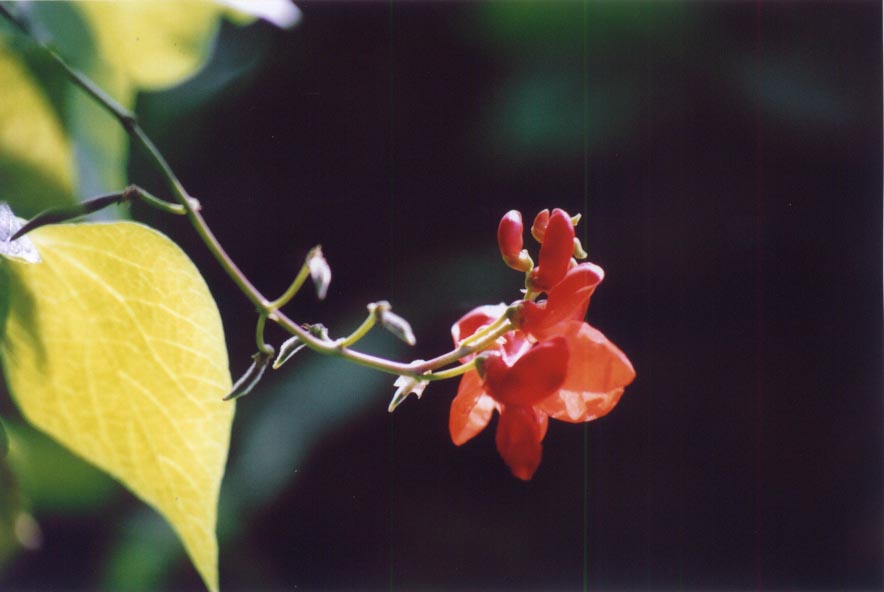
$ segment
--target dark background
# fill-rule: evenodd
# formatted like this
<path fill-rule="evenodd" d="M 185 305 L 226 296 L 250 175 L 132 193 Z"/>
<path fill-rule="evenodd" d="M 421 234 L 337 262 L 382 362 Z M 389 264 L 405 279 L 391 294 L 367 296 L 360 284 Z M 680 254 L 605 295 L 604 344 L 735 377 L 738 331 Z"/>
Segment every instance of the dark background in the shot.
<path fill-rule="evenodd" d="M 138 111 L 225 245 L 254 281 L 270 295 L 283 291 L 309 247 L 321 242 L 335 274 L 328 300 L 318 304 L 306 293 L 289 306 L 295 320 L 326 323 L 338 335 L 357 325 L 365 303 L 385 298 L 415 326 L 419 345 L 410 352 L 380 334 L 365 347 L 400 359 L 429 358 L 450 348 L 449 325 L 474 306 L 516 299 L 521 277 L 501 264 L 494 239 L 497 222 L 512 207 L 529 218 L 545 207 L 583 213 L 579 229 L 591 258 L 608 272 L 587 317 L 631 358 L 638 377 L 611 415 L 585 426 L 551 422 L 540 469 L 529 484 L 512 478 L 494 449 L 493 426 L 459 449 L 450 443 L 446 417 L 457 383 L 435 384 L 388 415 L 391 378 L 305 353 L 239 404 L 221 511 L 221 581 L 224 589 L 878 589 L 882 587 L 882 119 L 881 6 L 874 2 L 301 3 L 303 22 L 292 32 L 224 27 L 213 64 L 184 88 L 141 98 Z M 20 557 L 0 581 L 15 589 L 117 587 L 198 590 L 199 582 L 166 531 L 127 494 L 119 490 L 100 511 L 44 516 L 44 548 Z M 185 225 L 137 208 L 132 214 L 165 230 L 194 258 L 216 295 L 225 321 L 234 374 L 245 369 L 252 346 L 252 312 Z M 164 571 L 141 573 L 117 555 L 153 554 L 169 543 Z M 132 163 L 132 180 L 162 190 L 137 156 Z M 234 82 L 213 87 L 219 72 L 233 72 Z M 135 540 L 151 536 L 159 542 L 139 549 Z"/>

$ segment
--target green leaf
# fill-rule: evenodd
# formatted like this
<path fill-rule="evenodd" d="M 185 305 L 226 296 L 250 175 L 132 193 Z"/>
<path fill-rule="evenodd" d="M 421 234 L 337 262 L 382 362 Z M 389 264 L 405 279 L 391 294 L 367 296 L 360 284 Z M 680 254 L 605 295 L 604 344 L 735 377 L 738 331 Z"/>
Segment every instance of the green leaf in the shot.
<path fill-rule="evenodd" d="M 28 263 L 8 257 L 1 262 L 5 315 L 0 353 L 10 390 L 26 419 L 119 480 L 143 500 L 158 510 L 176 531 L 210 591 L 218 589 L 216 525 L 218 495 L 227 455 L 234 405 L 220 400 L 231 388 L 223 331 L 218 310 L 201 276 L 185 254 L 165 236 L 138 223 L 119 223 L 46 226 L 29 234 L 43 262 Z"/>
<path fill-rule="evenodd" d="M 0 199 L 12 202 L 19 214 L 30 215 L 53 205 L 71 203 L 74 181 L 72 149 L 59 120 L 48 99 L 8 42 L 0 36 L 0 77 L 4 89 L 0 96 Z"/>

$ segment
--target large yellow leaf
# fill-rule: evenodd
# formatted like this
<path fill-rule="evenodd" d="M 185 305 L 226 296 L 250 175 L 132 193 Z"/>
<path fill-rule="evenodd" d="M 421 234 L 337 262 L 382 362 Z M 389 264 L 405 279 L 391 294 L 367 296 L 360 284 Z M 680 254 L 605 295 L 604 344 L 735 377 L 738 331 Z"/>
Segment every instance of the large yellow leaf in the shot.
<path fill-rule="evenodd" d="M 157 0 L 114 0 L 103 2 L 76 2 L 94 35 L 98 51 L 110 68 L 128 78 L 132 86 L 147 90 L 157 90 L 178 84 L 196 73 L 209 57 L 221 17 L 225 17 L 237 24 L 245 25 L 259 16 L 283 28 L 292 27 L 300 18 L 300 11 L 288 0 Z"/>
<path fill-rule="evenodd" d="M 43 261 L 31 264 L 9 256 L 0 260 L 6 316 L 0 353 L 10 390 L 28 420 L 121 481 L 171 522 L 210 591 L 217 589 L 217 545 L 215 531 L 218 495 L 227 455 L 234 405 L 220 400 L 231 387 L 224 336 L 218 310 L 200 274 L 182 251 L 163 235 L 138 223 L 121 223 L 45 226 L 28 235 Z"/>
<path fill-rule="evenodd" d="M 113 70 L 126 74 L 135 86 L 145 89 L 158 89 L 174 85 L 193 75 L 208 57 L 223 9 L 215 3 L 204 0 L 191 0 L 186 2 L 167 0 L 84 2 L 76 4 L 84 15 L 95 36 L 98 49 Z"/>
<path fill-rule="evenodd" d="M 0 79 L 2 86 L 0 93 L 0 199 L 13 202 L 20 214 L 29 215 L 49 206 L 72 201 L 74 163 L 71 146 L 49 101 L 14 51 L 0 36 Z M 15 202 L 16 196 L 27 196 L 26 200 L 20 198 Z"/>

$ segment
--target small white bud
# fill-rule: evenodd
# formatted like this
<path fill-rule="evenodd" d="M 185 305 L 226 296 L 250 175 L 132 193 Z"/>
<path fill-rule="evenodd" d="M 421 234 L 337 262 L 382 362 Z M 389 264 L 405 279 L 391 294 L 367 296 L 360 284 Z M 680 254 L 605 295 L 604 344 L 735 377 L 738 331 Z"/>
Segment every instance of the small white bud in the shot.
<path fill-rule="evenodd" d="M 332 278 L 331 270 L 327 262 L 322 253 L 321 247 L 317 245 L 308 255 L 307 262 L 311 277 L 316 289 L 317 297 L 322 301 L 325 297 Z"/>
<path fill-rule="evenodd" d="M 252 356 L 253 362 L 247 370 L 236 382 L 233 386 L 231 392 L 226 395 L 222 400 L 227 401 L 236 399 L 248 395 L 260 381 L 273 356 L 273 351 L 267 352 L 258 352 Z"/>
<path fill-rule="evenodd" d="M 277 369 L 305 347 L 305 345 L 298 336 L 293 336 L 281 344 L 279 353 L 275 361 L 273 362 L 272 367 L 275 371 Z"/>
<path fill-rule="evenodd" d="M 388 310 L 380 312 L 380 320 L 383 327 L 398 338 L 411 346 L 415 345 L 416 339 L 411 328 L 409 323 L 403 318 Z"/>

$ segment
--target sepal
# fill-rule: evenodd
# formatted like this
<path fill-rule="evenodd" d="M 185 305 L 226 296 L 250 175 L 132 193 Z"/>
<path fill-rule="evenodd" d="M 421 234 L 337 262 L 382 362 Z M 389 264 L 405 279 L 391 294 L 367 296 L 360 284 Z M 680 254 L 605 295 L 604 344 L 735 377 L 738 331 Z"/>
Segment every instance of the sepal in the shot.
<path fill-rule="evenodd" d="M 299 337 L 295 336 L 294 335 L 281 344 L 279 353 L 272 365 L 272 369 L 276 370 L 280 367 L 292 357 L 306 346 Z"/>
<path fill-rule="evenodd" d="M 419 400 L 424 390 L 430 381 L 424 381 L 408 376 L 403 375 L 398 377 L 394 383 L 394 386 L 398 387 L 388 406 L 388 412 L 392 413 L 410 394 L 415 394 Z"/>

